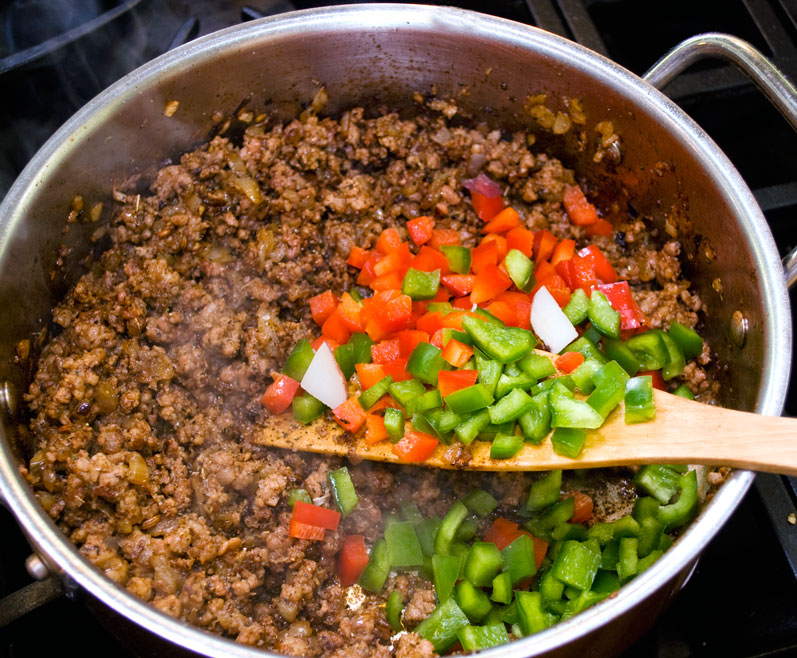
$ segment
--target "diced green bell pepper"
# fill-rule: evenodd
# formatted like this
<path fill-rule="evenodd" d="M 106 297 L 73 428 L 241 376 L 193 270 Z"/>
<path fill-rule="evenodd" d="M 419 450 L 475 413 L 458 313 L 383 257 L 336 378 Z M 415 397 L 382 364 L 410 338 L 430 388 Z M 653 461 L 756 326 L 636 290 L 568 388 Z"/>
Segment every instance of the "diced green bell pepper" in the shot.
<path fill-rule="evenodd" d="M 458 439 L 463 443 L 467 445 L 473 442 L 482 430 L 490 424 L 489 413 L 486 408 L 480 410 L 474 414 L 467 417 L 456 427 L 454 431 Z"/>
<path fill-rule="evenodd" d="M 493 578 L 492 585 L 492 592 L 490 597 L 492 601 L 507 605 L 511 603 L 513 598 L 513 585 L 510 572 L 503 572 L 498 574 Z"/>
<path fill-rule="evenodd" d="M 536 574 L 536 565 L 534 557 L 534 546 L 533 541 L 527 534 L 522 534 L 501 551 L 503 562 L 503 571 L 509 573 L 514 586 Z"/>
<path fill-rule="evenodd" d="M 628 374 L 621 368 L 617 362 L 610 361 L 592 376 L 596 387 L 587 399 L 587 403 L 598 412 L 602 419 L 606 418 L 617 405 L 624 399 L 626 383 L 629 378 Z"/>
<path fill-rule="evenodd" d="M 478 521 L 474 518 L 466 518 L 460 525 L 455 536 L 455 541 L 460 541 L 467 542 L 472 540 L 475 536 L 478 529 Z"/>
<path fill-rule="evenodd" d="M 390 557 L 391 567 L 403 568 L 420 566 L 423 562 L 423 553 L 412 523 L 404 521 L 390 523 L 385 530 L 385 540 L 388 546 L 388 552 Z"/>
<path fill-rule="evenodd" d="M 696 471 L 691 470 L 686 474 L 681 476 L 680 483 L 681 492 L 678 499 L 671 504 L 660 507 L 658 513 L 659 520 L 663 522 L 665 527 L 665 532 L 669 532 L 678 527 L 690 521 L 697 507 L 698 492 Z"/>
<path fill-rule="evenodd" d="M 601 363 L 605 363 L 607 359 L 599 349 L 596 344 L 584 335 L 582 335 L 563 349 L 560 353 L 563 354 L 567 352 L 580 352 L 585 358 L 585 360 L 595 360 Z"/>
<path fill-rule="evenodd" d="M 347 516 L 357 505 L 359 500 L 347 466 L 328 472 L 328 479 L 331 486 L 336 503 L 343 517 Z"/>
<path fill-rule="evenodd" d="M 402 294 L 409 296 L 413 301 L 432 299 L 437 295 L 440 281 L 440 269 L 429 272 L 425 272 L 410 268 L 405 275 L 402 284 Z"/>
<path fill-rule="evenodd" d="M 617 574 L 621 583 L 627 581 L 637 573 L 638 561 L 638 556 L 637 549 L 639 541 L 636 537 L 624 537 L 619 540 L 619 553 L 617 565 Z"/>
<path fill-rule="evenodd" d="M 564 542 L 558 552 L 551 568 L 552 575 L 561 582 L 581 590 L 589 590 L 597 573 L 601 560 L 601 555 L 592 550 L 584 543 L 578 541 L 570 540 Z"/>
<path fill-rule="evenodd" d="M 533 274 L 534 270 L 534 263 L 520 251 L 516 249 L 510 249 L 504 259 L 504 265 L 511 280 L 516 285 L 518 289 L 524 292 L 530 292 L 536 282 Z"/>
<path fill-rule="evenodd" d="M 501 552 L 493 542 L 473 542 L 467 554 L 464 566 L 464 576 L 474 585 L 478 587 L 486 587 L 491 584 L 494 577 L 500 572 L 503 565 L 503 560 Z"/>
<path fill-rule="evenodd" d="M 453 592 L 455 584 L 458 579 L 462 565 L 462 557 L 453 555 L 436 554 L 432 556 L 432 563 L 433 581 L 438 601 L 441 603 L 445 602 Z"/>
<path fill-rule="evenodd" d="M 462 500 L 466 507 L 480 518 L 484 518 L 494 511 L 498 506 L 498 501 L 489 493 L 480 489 L 472 489 Z"/>
<path fill-rule="evenodd" d="M 586 401 L 574 399 L 568 389 L 558 382 L 550 390 L 548 399 L 551 412 L 551 427 L 556 428 L 596 429 L 602 425 L 605 418 L 589 404 L 589 399 Z"/>
<path fill-rule="evenodd" d="M 401 620 L 401 616 L 403 608 L 403 602 L 401 594 L 398 590 L 393 590 L 389 595 L 386 606 L 386 618 L 391 627 L 394 632 L 400 632 L 403 628 L 403 624 Z"/>
<path fill-rule="evenodd" d="M 289 355 L 284 365 L 282 373 L 297 381 L 301 381 L 315 354 L 310 343 L 307 339 L 301 339 L 296 344 Z"/>
<path fill-rule="evenodd" d="M 409 400 L 405 406 L 408 414 L 423 413 L 437 408 L 442 407 L 443 402 L 439 389 L 432 389 L 422 394 Z"/>
<path fill-rule="evenodd" d="M 695 396 L 686 384 L 681 384 L 672 392 L 673 394 L 683 398 L 691 400 L 695 400 Z"/>
<path fill-rule="evenodd" d="M 320 417 L 328 407 L 308 393 L 299 395 L 295 396 L 292 401 L 292 411 L 294 419 L 303 424 L 308 424 Z"/>
<path fill-rule="evenodd" d="M 386 432 L 391 443 L 396 443 L 403 437 L 405 432 L 404 421 L 404 415 L 402 411 L 391 407 L 386 407 L 384 414 L 384 423 Z"/>
<path fill-rule="evenodd" d="M 533 406 L 532 397 L 528 395 L 525 391 L 519 388 L 515 388 L 487 409 L 493 424 L 500 424 L 515 420 L 530 410 Z"/>
<path fill-rule="evenodd" d="M 390 560 L 386 543 L 384 539 L 378 539 L 374 544 L 371 550 L 368 564 L 363 571 L 358 582 L 362 588 L 368 591 L 377 593 L 381 591 L 388 576 L 390 571 Z"/>
<path fill-rule="evenodd" d="M 432 613 L 415 628 L 414 632 L 423 638 L 431 642 L 435 651 L 439 654 L 443 653 L 457 641 L 457 634 L 459 630 L 469 625 L 468 619 L 462 610 L 458 606 L 453 597 L 449 597 L 446 601 L 442 602 Z"/>
<path fill-rule="evenodd" d="M 547 569 L 540 579 L 539 590 L 542 597 L 545 602 L 557 601 L 562 598 L 564 591 L 564 584 L 553 577 L 550 569 Z"/>
<path fill-rule="evenodd" d="M 356 332 L 351 335 L 347 344 L 352 346 L 354 355 L 355 363 L 372 363 L 372 355 L 371 348 L 374 343 L 366 333 Z"/>
<path fill-rule="evenodd" d="M 441 355 L 441 350 L 430 343 L 420 342 L 413 350 L 408 360 L 406 367 L 407 372 L 424 382 L 433 386 L 437 385 L 438 374 L 441 369 L 445 368 L 447 364 Z"/>
<path fill-rule="evenodd" d="M 476 368 L 479 372 L 477 381 L 485 386 L 491 394 L 495 395 L 498 383 L 502 375 L 504 367 L 501 363 L 489 358 L 485 355 L 477 348 L 474 355 L 476 364 Z"/>
<path fill-rule="evenodd" d="M 490 454 L 491 459 L 499 460 L 500 459 L 510 459 L 519 453 L 523 446 L 524 441 L 523 436 L 514 434 L 499 434 L 493 439 L 491 447 Z"/>
<path fill-rule="evenodd" d="M 352 344 L 347 342 L 346 344 L 338 346 L 333 352 L 333 354 L 342 372 L 347 380 L 349 380 L 355 371 L 356 360 L 355 362 L 354 348 Z"/>
<path fill-rule="evenodd" d="M 468 414 L 490 406 L 494 402 L 494 398 L 488 389 L 484 384 L 478 383 L 454 392 L 444 398 L 447 406 L 455 413 L 462 415 Z"/>
<path fill-rule="evenodd" d="M 556 623 L 557 617 L 544 609 L 542 598 L 540 592 L 517 591 L 515 595 L 517 605 L 518 625 L 523 636 L 527 636 L 542 631 Z"/>
<path fill-rule="evenodd" d="M 556 454 L 574 459 L 578 457 L 582 450 L 586 440 L 586 431 L 583 429 L 564 427 L 557 427 L 554 431 L 551 437 L 551 444 Z"/>
<path fill-rule="evenodd" d="M 683 352 L 677 342 L 670 337 L 667 333 L 661 331 L 661 337 L 667 349 L 668 355 L 667 361 L 661 371 L 662 376 L 666 381 L 682 374 L 685 367 L 685 358 Z"/>
<path fill-rule="evenodd" d="M 442 520 L 436 517 L 432 517 L 424 520 L 416 526 L 416 534 L 423 552 L 427 556 L 432 556 L 435 552 L 434 548 L 436 536 Z"/>
<path fill-rule="evenodd" d="M 517 362 L 518 367 L 524 372 L 538 380 L 548 377 L 556 373 L 556 368 L 550 358 L 541 354 L 531 353 Z"/>
<path fill-rule="evenodd" d="M 572 294 L 568 303 L 563 310 L 564 313 L 573 325 L 578 325 L 587 319 L 590 305 L 590 301 L 585 291 L 578 287 Z"/>
<path fill-rule="evenodd" d="M 662 332 L 652 331 L 648 331 L 643 333 L 633 336 L 626 341 L 626 345 L 631 351 L 640 363 L 640 369 L 646 371 L 659 370 L 667 364 L 669 357 L 667 347 L 662 337 Z"/>
<path fill-rule="evenodd" d="M 389 393 L 401 406 L 406 408 L 409 402 L 414 398 L 426 393 L 426 389 L 422 382 L 416 379 L 409 379 L 392 383 L 388 389 Z"/>
<path fill-rule="evenodd" d="M 390 385 L 394 382 L 393 377 L 388 375 L 361 393 L 358 399 L 361 407 L 366 411 L 379 401 L 382 397 L 388 393 Z"/>
<path fill-rule="evenodd" d="M 656 412 L 653 394 L 652 376 L 646 375 L 631 378 L 626 382 L 625 397 L 625 413 L 624 418 L 626 424 L 630 424 L 643 422 L 647 422 L 655 418 Z"/>
<path fill-rule="evenodd" d="M 526 512 L 535 512 L 540 511 L 559 501 L 561 491 L 562 479 L 562 470 L 553 470 L 534 480 L 531 485 L 525 505 Z"/>
<path fill-rule="evenodd" d="M 588 312 L 588 316 L 593 326 L 602 334 L 611 338 L 619 338 L 620 325 L 621 321 L 619 313 L 612 307 L 605 294 L 598 290 L 592 290 Z"/>
<path fill-rule="evenodd" d="M 518 360 L 527 355 L 536 346 L 536 340 L 530 331 L 515 327 L 502 327 L 471 317 L 467 316 L 462 319 L 462 326 L 476 345 L 489 357 L 501 363 L 510 363 Z"/>
<path fill-rule="evenodd" d="M 645 493 L 656 499 L 660 504 L 664 505 L 668 504 L 679 490 L 681 486 L 681 476 L 667 466 L 655 464 L 650 464 L 644 466 L 638 471 L 633 480 L 635 485 Z"/>
<path fill-rule="evenodd" d="M 676 321 L 671 322 L 667 333 L 680 347 L 686 359 L 694 358 L 700 355 L 703 349 L 703 341 L 699 334 L 693 330 Z"/>
<path fill-rule="evenodd" d="M 505 372 L 501 376 L 495 389 L 494 396 L 499 400 L 516 389 L 529 390 L 536 384 L 537 380 L 527 373 L 523 372 L 512 377 Z"/>
<path fill-rule="evenodd" d="M 288 500 L 289 505 L 292 507 L 294 506 L 295 502 L 300 501 L 308 503 L 312 503 L 312 500 L 307 490 L 302 488 L 298 488 L 292 490 L 289 495 Z"/>
<path fill-rule="evenodd" d="M 551 432 L 551 412 L 548 403 L 548 393 L 544 392 L 536 395 L 532 397 L 533 403 L 529 410 L 518 419 L 519 424 L 525 441 L 536 444 L 538 444 Z"/>
<path fill-rule="evenodd" d="M 442 521 L 437 533 L 435 540 L 435 553 L 444 554 L 448 554 L 459 526 L 466 517 L 468 512 L 466 506 L 460 501 L 455 501 Z"/>
<path fill-rule="evenodd" d="M 474 624 L 482 621 L 492 608 L 492 604 L 486 594 L 475 586 L 469 580 L 462 580 L 455 586 L 454 596 L 459 607 Z"/>
<path fill-rule="evenodd" d="M 630 376 L 635 376 L 640 369 L 640 362 L 634 354 L 623 341 L 607 338 L 603 341 L 604 351 L 607 359 L 616 361 Z"/>
<path fill-rule="evenodd" d="M 581 393 L 588 395 L 594 390 L 595 386 L 593 379 L 594 375 L 604 364 L 592 359 L 586 360 L 577 368 L 571 373 L 571 377 Z"/>
<path fill-rule="evenodd" d="M 481 626 L 475 626 L 469 625 L 459 630 L 457 635 L 464 650 L 467 651 L 479 651 L 509 643 L 509 639 L 504 623 L 498 623 L 496 624 L 488 624 Z"/>
<path fill-rule="evenodd" d="M 460 274 L 468 274 L 471 264 L 471 250 L 465 247 L 457 245 L 443 245 L 439 248 L 449 261 L 449 267 L 451 271 Z"/>

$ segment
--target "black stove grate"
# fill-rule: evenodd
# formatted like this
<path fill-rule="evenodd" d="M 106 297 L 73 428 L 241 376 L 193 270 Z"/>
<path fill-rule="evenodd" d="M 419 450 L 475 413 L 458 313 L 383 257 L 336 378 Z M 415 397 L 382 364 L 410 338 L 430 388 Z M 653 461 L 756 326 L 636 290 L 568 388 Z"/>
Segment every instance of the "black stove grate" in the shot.
<path fill-rule="evenodd" d="M 286 11 L 354 1 L 337 0 L 57 0 L 59 6 L 89 5 L 94 13 L 83 23 L 64 16 L 63 30 L 39 36 L 7 34 L 15 11 L 22 17 L 56 0 L 13 0 L 0 6 L 0 89 L 4 100 L 0 107 L 0 197 L 43 142 L 76 110 L 120 77 L 150 59 L 193 38 L 239 22 Z M 797 656 L 797 526 L 787 521 L 797 508 L 797 479 L 768 475 L 758 477 L 756 486 L 708 548 L 688 586 L 654 628 L 625 653 L 623 658 L 679 658 L 723 655 L 753 658 Z M 435 0 L 427 4 L 455 5 L 534 25 L 576 41 L 641 74 L 677 42 L 704 31 L 726 31 L 748 40 L 768 56 L 792 80 L 797 82 L 797 0 L 669 0 L 666 4 L 620 0 Z M 733 161 L 761 204 L 782 255 L 797 245 L 797 232 L 793 225 L 797 207 L 797 137 L 757 90 L 731 65 L 706 60 L 677 78 L 665 91 L 705 129 Z M 112 655 L 133 658 L 123 638 L 117 640 L 78 602 L 62 597 L 12 624 L 0 633 L 0 658 L 33 658 L 63 649 L 63 639 L 81 628 L 81 652 L 88 656 Z M 31 582 L 22 566 L 29 549 L 10 515 L 0 508 L 0 526 L 5 540 L 0 545 L 0 596 Z M 797 393 L 788 398 L 785 414 L 797 417 Z"/>

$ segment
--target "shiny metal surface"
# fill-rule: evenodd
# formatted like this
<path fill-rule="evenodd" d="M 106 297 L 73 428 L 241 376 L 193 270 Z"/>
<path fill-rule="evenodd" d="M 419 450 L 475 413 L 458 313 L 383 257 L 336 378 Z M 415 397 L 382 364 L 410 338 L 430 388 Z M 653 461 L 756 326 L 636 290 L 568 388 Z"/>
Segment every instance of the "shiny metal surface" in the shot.
<path fill-rule="evenodd" d="M 52 278 L 64 222 L 76 191 L 88 205 L 108 197 L 111 183 L 149 168 L 203 140 L 214 127 L 213 111 L 233 112 L 244 98 L 255 108 L 285 117 L 296 114 L 323 83 L 329 94 L 328 113 L 359 103 L 371 107 L 382 103 L 411 111 L 413 91 L 428 92 L 435 84 L 438 97 L 456 98 L 463 111 L 510 129 L 532 123 L 521 109 L 526 95 L 545 93 L 554 107 L 562 107 L 562 98 L 579 97 L 592 123 L 610 119 L 623 140 L 624 161 L 620 167 L 596 163 L 573 148 L 572 135 L 551 146 L 572 166 L 611 193 L 620 180 L 642 214 L 661 224 L 665 213 L 680 218 L 700 236 L 687 251 L 688 274 L 715 318 L 729 317 L 738 307 L 749 321 L 743 350 L 727 341 L 727 321 L 708 325 L 707 337 L 729 368 L 723 404 L 777 416 L 785 399 L 791 352 L 791 325 L 786 288 L 775 244 L 751 193 L 726 157 L 688 116 L 649 84 L 610 61 L 571 42 L 527 26 L 458 9 L 404 5 L 358 5 L 297 12 L 232 28 L 187 44 L 138 69 L 92 101 L 53 136 L 29 164 L 0 206 L 0 304 L 7 311 L 0 323 L 0 377 L 23 384 L 13 365 L 14 343 L 44 327 L 52 305 L 79 271 L 78 261 L 87 252 L 86 234 L 75 224 L 65 239 L 72 253 Z M 485 653 L 492 657 L 609 655 L 618 652 L 648 627 L 683 583 L 698 556 L 746 492 L 754 476 L 747 472 L 735 472 L 676 545 L 644 574 L 624 587 L 619 595 L 543 633 Z M 13 428 L 6 424 L 0 447 L 0 493 L 24 527 L 38 553 L 91 594 L 137 624 L 200 655 L 251 658 L 269 654 L 214 636 L 164 615 L 106 579 L 82 557 L 41 510 L 17 470 Z M 165 105 L 177 99 L 180 107 L 172 117 L 164 116 Z"/>

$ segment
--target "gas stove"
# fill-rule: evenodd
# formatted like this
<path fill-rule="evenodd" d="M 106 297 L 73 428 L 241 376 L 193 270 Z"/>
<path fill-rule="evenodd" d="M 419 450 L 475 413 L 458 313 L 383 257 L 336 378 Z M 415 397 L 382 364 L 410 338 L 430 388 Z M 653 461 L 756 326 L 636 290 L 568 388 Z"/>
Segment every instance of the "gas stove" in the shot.
<path fill-rule="evenodd" d="M 0 11 L 0 134 L 0 197 L 45 140 L 70 116 L 96 94 L 139 65 L 191 39 L 248 20 L 292 10 L 344 3 L 333 0 L 72 0 L 8 0 Z M 797 525 L 787 521 L 797 508 L 797 479 L 761 474 L 743 503 L 706 550 L 686 588 L 653 627 L 623 654 L 623 658 L 681 658 L 724 655 L 746 657 L 797 656 Z M 672 0 L 656 3 L 621 0 L 462 0 L 458 2 L 431 2 L 485 12 L 539 27 L 574 40 L 641 75 L 670 48 L 687 37 L 706 31 L 729 32 L 754 44 L 792 80 L 797 80 L 797 2 L 793 0 Z M 792 224 L 797 210 L 797 136 L 757 90 L 734 67 L 718 62 L 702 62 L 675 80 L 665 92 L 687 111 L 726 152 L 754 192 L 783 256 L 797 244 L 797 231 Z M 124 658 L 137 656 L 123 637 L 116 637 L 89 612 L 79 594 L 55 600 L 0 630 L 0 658 L 30 658 L 63 650 L 65 637 L 86 656 L 113 655 Z M 10 514 L 0 509 L 0 596 L 32 583 L 23 565 L 30 550 Z M 787 399 L 785 415 L 797 416 L 797 391 Z"/>

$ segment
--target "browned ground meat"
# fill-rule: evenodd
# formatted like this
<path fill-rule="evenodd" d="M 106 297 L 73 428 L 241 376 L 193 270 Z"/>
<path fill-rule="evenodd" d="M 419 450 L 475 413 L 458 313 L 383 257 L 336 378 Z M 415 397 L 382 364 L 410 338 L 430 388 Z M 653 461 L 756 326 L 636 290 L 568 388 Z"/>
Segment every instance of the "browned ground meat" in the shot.
<path fill-rule="evenodd" d="M 331 500 L 326 473 L 342 461 L 282 452 L 255 445 L 252 438 L 269 417 L 258 400 L 295 341 L 314 332 L 306 299 L 322 291 L 351 289 L 356 273 L 344 263 L 353 244 L 371 248 L 381 230 L 422 214 L 432 214 L 441 226 L 459 229 L 467 245 L 474 245 L 479 223 L 462 192 L 461 181 L 483 170 L 504 186 L 532 229 L 544 227 L 586 243 L 580 229 L 573 230 L 562 208 L 563 187 L 575 178 L 558 160 L 531 151 L 525 134 L 503 136 L 482 126 L 466 128 L 448 121 L 451 105 L 443 102 L 435 112 L 407 121 L 390 112 L 369 120 L 356 108 L 336 120 L 312 116 L 285 124 L 256 123 L 248 127 L 239 146 L 221 136 L 159 171 L 148 196 L 116 190 L 118 205 L 107 233 L 112 243 L 52 314 L 57 330 L 44 349 L 26 399 L 35 443 L 27 474 L 46 510 L 78 547 L 106 575 L 165 612 L 244 643 L 302 656 L 433 656 L 432 645 L 409 632 L 392 643 L 381 596 L 369 594 L 357 605 L 350 603 L 336 577 L 336 555 L 345 534 L 363 533 L 369 545 L 382 533 L 381 513 L 413 499 L 425 514 L 444 514 L 450 503 L 476 485 L 488 489 L 502 502 L 501 513 L 510 515 L 526 492 L 531 476 L 464 474 L 362 464 L 349 466 L 361 501 L 357 509 L 320 543 L 290 538 L 288 492 L 303 486 L 320 505 Z M 623 249 L 607 238 L 598 241 L 633 286 L 638 300 L 656 328 L 675 318 L 693 327 L 702 304 L 680 279 L 677 242 L 655 248 L 638 222 L 628 222 Z M 398 589 L 408 603 L 403 619 L 410 630 L 435 607 L 433 587 L 418 576 L 395 574 L 386 589 Z M 696 393 L 706 393 L 708 351 L 685 371 L 685 380 Z M 621 478 L 616 493 L 597 507 L 606 518 L 629 500 L 629 484 Z"/>

